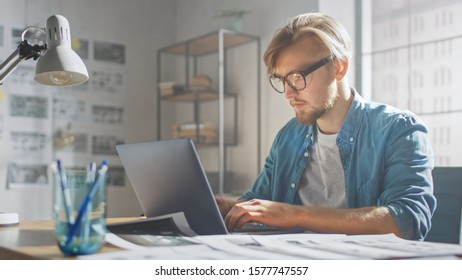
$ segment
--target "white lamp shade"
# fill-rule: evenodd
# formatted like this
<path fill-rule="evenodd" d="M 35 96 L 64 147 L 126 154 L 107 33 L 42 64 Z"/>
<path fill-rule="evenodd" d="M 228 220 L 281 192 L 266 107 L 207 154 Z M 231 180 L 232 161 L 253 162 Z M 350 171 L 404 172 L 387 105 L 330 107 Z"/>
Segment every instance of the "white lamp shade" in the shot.
<path fill-rule="evenodd" d="M 71 40 L 69 24 L 65 17 L 58 15 L 52 15 L 47 21 L 46 29 L 47 33 L 47 44 L 48 48 L 44 54 L 39 59 L 36 66 L 34 80 L 39 83 L 47 85 L 59 86 L 64 85 L 74 85 L 83 83 L 87 81 L 89 77 L 88 72 L 82 60 L 71 48 Z"/>
<path fill-rule="evenodd" d="M 35 70 L 35 75 L 34 80 L 39 83 L 47 85 L 74 85 L 86 82 L 89 78 L 87 70 L 83 62 L 77 54 L 71 49 L 64 46 L 59 46 L 48 49 L 43 56 L 39 58 Z"/>

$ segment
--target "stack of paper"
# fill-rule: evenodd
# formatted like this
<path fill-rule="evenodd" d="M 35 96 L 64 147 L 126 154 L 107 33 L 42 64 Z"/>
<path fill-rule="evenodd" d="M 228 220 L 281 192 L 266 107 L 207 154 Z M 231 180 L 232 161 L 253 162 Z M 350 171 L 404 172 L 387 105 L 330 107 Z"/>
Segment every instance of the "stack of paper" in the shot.
<path fill-rule="evenodd" d="M 116 236 L 108 235 L 108 242 L 125 249 L 120 251 L 80 257 L 86 259 L 258 259 L 262 260 L 293 259 L 332 260 L 355 259 L 405 259 L 428 258 L 432 259 L 449 258 L 455 258 L 462 255 L 462 246 L 458 245 L 406 240 L 399 238 L 392 234 L 378 235 L 364 235 L 352 236 L 333 234 L 286 234 L 284 235 L 221 235 L 186 237 L 179 237 L 181 241 L 170 242 L 169 246 L 140 246 L 124 241 L 117 240 Z"/>

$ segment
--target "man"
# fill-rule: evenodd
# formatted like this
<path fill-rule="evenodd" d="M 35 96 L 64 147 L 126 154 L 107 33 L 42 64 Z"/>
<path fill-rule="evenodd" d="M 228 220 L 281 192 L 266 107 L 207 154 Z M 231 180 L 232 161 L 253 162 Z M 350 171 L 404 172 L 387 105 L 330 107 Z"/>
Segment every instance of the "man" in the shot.
<path fill-rule="evenodd" d="M 275 90 L 283 95 L 294 109 L 296 116 L 281 129 L 275 139 L 264 166 L 253 187 L 243 195 L 239 201 L 232 201 L 217 197 L 217 201 L 229 229 L 237 228 L 251 221 L 278 227 L 301 227 L 314 232 L 354 234 L 377 234 L 392 233 L 407 239 L 423 240 L 430 228 L 432 216 L 436 206 L 432 183 L 433 154 L 425 125 L 414 114 L 381 104 L 367 102 L 348 84 L 347 73 L 351 59 L 351 46 L 349 36 L 341 24 L 329 16 L 313 13 L 293 17 L 286 26 L 276 32 L 264 55 L 264 59 L 271 84 Z"/>

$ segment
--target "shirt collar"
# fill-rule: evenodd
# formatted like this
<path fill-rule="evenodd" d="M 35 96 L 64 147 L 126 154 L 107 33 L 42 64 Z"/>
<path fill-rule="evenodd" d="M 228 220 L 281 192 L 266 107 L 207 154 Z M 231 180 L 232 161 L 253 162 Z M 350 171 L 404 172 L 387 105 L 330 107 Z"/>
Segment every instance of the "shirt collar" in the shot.
<path fill-rule="evenodd" d="M 365 108 L 365 100 L 357 93 L 355 89 L 351 88 L 351 92 L 354 97 L 347 114 L 344 120 L 338 136 L 338 141 L 343 141 L 352 144 L 356 141 L 356 135 L 359 130 L 362 123 L 362 119 L 364 115 L 359 113 L 361 111 Z"/>
<path fill-rule="evenodd" d="M 344 142 L 352 144 L 356 141 L 356 135 L 360 128 L 363 116 L 363 114 L 358 113 L 365 108 L 365 101 L 354 88 L 351 88 L 351 92 L 354 97 L 346 116 L 343 122 L 337 138 L 337 142 Z M 300 131 L 300 134 L 305 136 L 310 140 L 310 144 L 314 143 L 317 131 L 316 124 L 308 126 L 301 126 L 305 128 Z"/>

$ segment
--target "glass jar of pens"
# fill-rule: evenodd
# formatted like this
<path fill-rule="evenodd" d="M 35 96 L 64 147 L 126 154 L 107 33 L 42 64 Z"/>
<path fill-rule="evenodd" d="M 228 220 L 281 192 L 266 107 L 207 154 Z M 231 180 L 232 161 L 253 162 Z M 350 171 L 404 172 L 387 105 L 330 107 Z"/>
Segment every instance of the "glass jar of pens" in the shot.
<path fill-rule="evenodd" d="M 104 238 L 106 231 L 105 219 L 106 201 L 106 183 L 108 166 L 106 161 L 103 161 L 99 167 L 94 163 L 90 163 L 86 169 L 65 169 L 61 161 L 58 160 L 51 165 L 54 181 L 54 211 L 55 234 L 59 247 L 63 254 L 68 256 L 92 254 L 100 249 L 104 243 Z"/>

